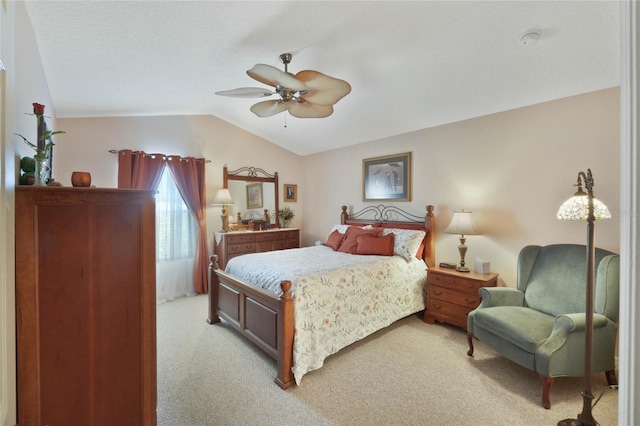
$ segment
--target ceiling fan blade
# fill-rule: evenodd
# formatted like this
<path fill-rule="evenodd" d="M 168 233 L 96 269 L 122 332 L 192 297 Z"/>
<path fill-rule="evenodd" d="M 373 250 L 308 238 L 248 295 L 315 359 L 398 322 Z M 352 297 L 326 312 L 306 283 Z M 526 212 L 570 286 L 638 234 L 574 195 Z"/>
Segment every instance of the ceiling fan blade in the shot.
<path fill-rule="evenodd" d="M 275 87 L 279 85 L 291 91 L 298 91 L 305 90 L 306 85 L 297 79 L 292 75 L 284 72 L 272 66 L 263 64 L 256 64 L 253 68 L 247 71 L 248 75 L 258 81 L 271 86 Z"/>
<path fill-rule="evenodd" d="M 334 110 L 332 105 L 321 105 L 313 104 L 309 102 L 303 102 L 299 103 L 294 101 L 291 101 L 287 111 L 293 116 L 299 118 L 322 118 L 327 117 L 332 114 Z"/>
<path fill-rule="evenodd" d="M 217 95 L 242 98 L 257 98 L 269 96 L 276 93 L 267 89 L 255 87 L 244 87 L 230 90 L 214 92 Z"/>
<path fill-rule="evenodd" d="M 307 101 L 319 105 L 332 105 L 336 103 L 345 96 L 351 92 L 351 86 L 346 81 L 328 76 L 320 72 L 309 70 L 305 70 L 296 74 L 296 78 L 307 85 L 307 93 L 301 96 Z"/>
<path fill-rule="evenodd" d="M 267 117 L 272 116 L 287 110 L 289 102 L 283 102 L 276 100 L 265 101 L 259 102 L 253 105 L 250 109 L 253 113 L 260 117 Z"/>

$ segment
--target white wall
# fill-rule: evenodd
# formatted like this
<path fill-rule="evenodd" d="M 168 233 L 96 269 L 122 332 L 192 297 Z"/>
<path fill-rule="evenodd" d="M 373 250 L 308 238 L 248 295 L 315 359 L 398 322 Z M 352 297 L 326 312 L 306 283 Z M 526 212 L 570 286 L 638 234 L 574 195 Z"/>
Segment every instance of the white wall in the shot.
<path fill-rule="evenodd" d="M 413 169 L 412 201 L 395 204 L 420 216 L 428 203 L 436 206 L 436 261 L 458 261 L 459 236 L 442 233 L 455 209 L 472 209 L 483 235 L 467 237 L 468 252 L 466 260 L 471 261 L 477 256 L 490 261 L 492 271 L 501 274 L 502 285 L 515 286 L 517 253 L 527 244 L 573 243 L 586 244 L 586 224 L 581 222 L 561 222 L 556 219 L 557 208 L 573 194 L 578 172 L 591 168 L 594 175 L 596 197 L 608 205 L 614 218 L 596 223 L 596 245 L 619 253 L 619 88 L 605 90 L 451 124 L 310 156 L 303 158 L 306 175 L 299 199 L 304 207 L 303 241 L 307 245 L 326 237 L 332 225 L 339 220 L 340 206 L 346 204 L 358 210 L 370 203 L 362 203 L 362 159 L 412 151 Z"/>

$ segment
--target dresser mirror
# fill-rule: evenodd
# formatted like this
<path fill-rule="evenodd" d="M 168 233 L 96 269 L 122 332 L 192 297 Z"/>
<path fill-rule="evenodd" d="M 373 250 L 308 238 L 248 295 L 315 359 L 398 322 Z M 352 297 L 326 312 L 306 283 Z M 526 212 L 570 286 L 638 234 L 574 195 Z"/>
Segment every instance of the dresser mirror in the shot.
<path fill-rule="evenodd" d="M 223 171 L 223 187 L 228 189 L 235 204 L 229 206 L 229 226 L 234 230 L 244 230 L 251 229 L 256 230 L 274 228 L 278 228 L 277 212 L 279 208 L 278 197 L 278 173 L 270 174 L 262 169 L 254 167 L 243 167 L 230 172 L 225 165 Z"/>

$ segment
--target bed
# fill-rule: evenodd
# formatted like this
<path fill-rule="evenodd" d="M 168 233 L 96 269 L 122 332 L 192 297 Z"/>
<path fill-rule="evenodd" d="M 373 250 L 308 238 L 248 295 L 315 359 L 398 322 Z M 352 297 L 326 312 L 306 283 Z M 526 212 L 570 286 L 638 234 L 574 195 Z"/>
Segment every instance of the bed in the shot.
<path fill-rule="evenodd" d="M 304 374 L 321 367 L 326 357 L 400 319 L 424 309 L 425 304 L 424 291 L 426 279 L 426 267 L 435 265 L 434 219 L 433 206 L 427 205 L 425 217 L 408 213 L 394 206 L 368 206 L 350 215 L 346 206 L 342 206 L 340 225 L 336 225 L 323 245 L 239 256 L 228 262 L 225 272 L 218 267 L 216 255 L 211 255 L 208 323 L 212 324 L 223 320 L 277 361 L 277 376 L 275 381 L 283 390 L 301 382 Z M 374 241 L 378 244 L 391 238 L 393 255 L 352 254 L 352 250 L 346 249 L 347 233 L 352 243 L 356 234 L 359 248 L 366 249 L 365 241 Z M 332 248 L 331 241 L 342 241 Z M 419 246 L 415 241 L 420 232 Z"/>

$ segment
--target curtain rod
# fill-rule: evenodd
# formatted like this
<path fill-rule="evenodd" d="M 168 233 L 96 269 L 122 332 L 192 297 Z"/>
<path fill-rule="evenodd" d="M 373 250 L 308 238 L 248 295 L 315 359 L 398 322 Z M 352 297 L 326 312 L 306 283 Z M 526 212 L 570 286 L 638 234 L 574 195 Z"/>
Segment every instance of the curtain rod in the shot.
<path fill-rule="evenodd" d="M 160 155 L 165 159 L 171 160 L 174 156 L 178 158 L 183 159 L 183 157 L 176 155 L 169 155 L 154 153 L 144 153 L 145 156 L 155 156 Z M 117 150 L 113 149 L 108 151 L 109 153 L 116 154 L 122 154 L 123 150 Z M 202 159 L 195 159 L 196 161 L 200 161 L 204 160 L 206 164 L 211 162 L 211 160 L 204 159 L 200 158 Z M 133 151 L 134 153 L 137 151 Z"/>

